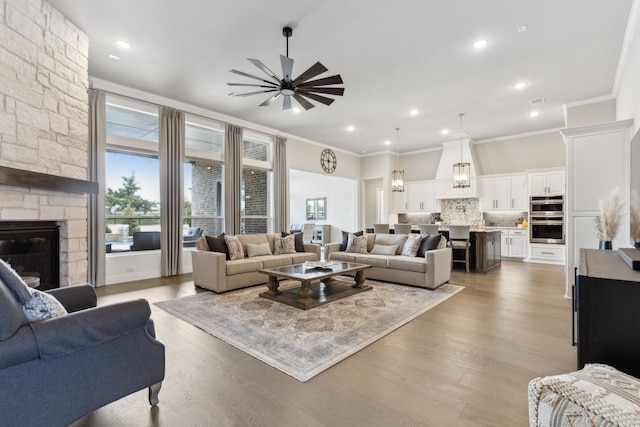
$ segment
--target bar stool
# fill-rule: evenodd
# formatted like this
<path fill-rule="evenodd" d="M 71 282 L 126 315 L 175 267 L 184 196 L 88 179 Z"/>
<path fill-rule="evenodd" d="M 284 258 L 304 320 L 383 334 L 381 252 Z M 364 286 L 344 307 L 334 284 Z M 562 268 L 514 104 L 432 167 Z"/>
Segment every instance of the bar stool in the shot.
<path fill-rule="evenodd" d="M 411 225 L 409 224 L 394 224 L 394 233 L 397 234 L 410 234 L 411 232 Z"/>
<path fill-rule="evenodd" d="M 466 272 L 469 272 L 469 267 L 470 229 L 470 225 L 449 225 L 449 245 L 452 250 L 452 270 L 454 262 L 465 263 Z M 464 251 L 464 260 L 456 260 L 454 255 L 455 251 L 461 251 Z"/>
<path fill-rule="evenodd" d="M 389 224 L 373 224 L 374 232 L 374 233 L 379 234 L 389 234 Z"/>
<path fill-rule="evenodd" d="M 421 224 L 419 225 L 420 233 L 423 234 L 433 235 L 439 233 L 439 225 L 433 224 Z"/>

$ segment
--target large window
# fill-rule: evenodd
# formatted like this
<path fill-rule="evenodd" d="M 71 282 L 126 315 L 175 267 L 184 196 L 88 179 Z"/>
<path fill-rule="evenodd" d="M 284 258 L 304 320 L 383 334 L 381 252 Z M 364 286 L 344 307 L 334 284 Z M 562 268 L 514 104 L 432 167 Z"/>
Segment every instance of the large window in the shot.
<path fill-rule="evenodd" d="M 119 252 L 133 250 L 151 250 L 160 248 L 160 198 L 158 144 L 158 115 L 157 108 L 153 106 L 136 104 L 123 100 L 116 102 L 107 102 L 106 116 L 107 120 L 106 186 L 105 207 L 107 252 Z"/>
<path fill-rule="evenodd" d="M 224 217 L 223 166 L 221 156 L 224 137 L 224 126 L 216 122 L 187 115 L 185 135 L 186 139 L 185 188 L 184 192 L 185 208 L 184 216 L 185 224 L 195 232 L 216 235 L 224 231 Z M 185 238 L 185 245 L 188 245 L 188 238 Z"/>
<path fill-rule="evenodd" d="M 246 234 L 270 232 L 273 228 L 273 215 L 272 211 L 273 201 L 272 164 L 273 138 L 266 135 L 245 131 L 243 145 L 243 164 L 241 188 L 241 221 L 242 233 Z"/>

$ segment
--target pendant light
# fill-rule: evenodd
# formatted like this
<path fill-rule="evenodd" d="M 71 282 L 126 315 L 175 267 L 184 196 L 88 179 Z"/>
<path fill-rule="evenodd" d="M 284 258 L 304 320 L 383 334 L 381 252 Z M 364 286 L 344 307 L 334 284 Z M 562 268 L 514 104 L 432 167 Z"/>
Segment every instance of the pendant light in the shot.
<path fill-rule="evenodd" d="M 453 165 L 453 188 L 465 188 L 470 187 L 470 163 L 462 161 L 462 139 L 463 137 L 462 120 L 464 113 L 460 113 L 460 162 Z"/>
<path fill-rule="evenodd" d="M 400 128 L 396 128 L 396 169 L 392 173 L 392 192 L 404 192 L 404 170 L 399 170 L 398 163 L 398 158 L 399 132 Z"/>

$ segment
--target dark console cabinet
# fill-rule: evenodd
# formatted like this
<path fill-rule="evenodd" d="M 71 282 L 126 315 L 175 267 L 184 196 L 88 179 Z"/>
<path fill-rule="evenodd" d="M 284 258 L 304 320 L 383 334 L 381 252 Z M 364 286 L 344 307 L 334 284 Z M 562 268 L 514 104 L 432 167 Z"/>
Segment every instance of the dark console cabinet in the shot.
<path fill-rule="evenodd" d="M 640 377 L 640 271 L 634 271 L 620 258 L 616 251 L 581 249 L 579 265 L 576 274 L 576 282 L 574 292 L 574 323 L 577 340 L 577 368 L 582 369 L 586 363 L 605 363 L 633 376 Z"/>

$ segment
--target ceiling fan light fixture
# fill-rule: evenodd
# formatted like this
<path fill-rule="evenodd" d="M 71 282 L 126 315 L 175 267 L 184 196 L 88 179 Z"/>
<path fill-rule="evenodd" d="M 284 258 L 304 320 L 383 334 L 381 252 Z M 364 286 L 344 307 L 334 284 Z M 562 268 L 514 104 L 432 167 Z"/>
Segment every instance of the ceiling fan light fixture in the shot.
<path fill-rule="evenodd" d="M 282 70 L 282 79 L 277 76 L 258 59 L 247 59 L 269 77 L 267 79 L 232 69 L 232 73 L 259 81 L 259 83 L 226 83 L 230 86 L 241 86 L 259 88 L 255 91 L 241 94 L 237 93 L 233 96 L 242 97 L 266 93 L 270 95 L 260 106 L 270 106 L 278 97 L 283 96 L 283 110 L 288 110 L 292 108 L 292 97 L 303 109 L 308 110 L 315 107 L 309 100 L 316 101 L 328 106 L 335 101 L 326 95 L 343 96 L 345 88 L 333 86 L 343 84 L 341 76 L 337 75 L 311 80 L 329 70 L 319 62 L 317 62 L 297 77 L 293 79 L 293 70 L 294 60 L 289 57 L 289 47 L 288 42 L 293 32 L 292 27 L 284 27 L 282 31 L 286 41 L 286 56 L 280 55 L 280 59 Z"/>

